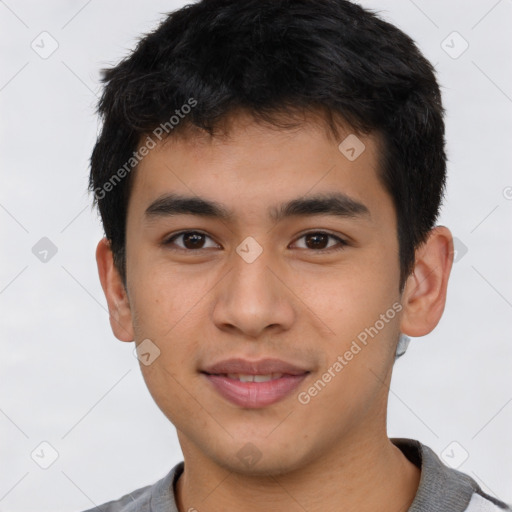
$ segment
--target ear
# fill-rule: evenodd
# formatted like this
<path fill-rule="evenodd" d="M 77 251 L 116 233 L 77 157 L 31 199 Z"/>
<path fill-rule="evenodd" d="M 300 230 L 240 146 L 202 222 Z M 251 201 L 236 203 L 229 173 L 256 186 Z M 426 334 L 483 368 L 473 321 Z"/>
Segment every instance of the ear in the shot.
<path fill-rule="evenodd" d="M 134 340 L 134 334 L 130 306 L 127 293 L 119 273 L 114 264 L 113 256 L 109 241 L 104 237 L 98 244 L 96 251 L 96 259 L 100 281 L 108 304 L 110 322 L 113 333 L 121 341 L 129 342 Z"/>
<path fill-rule="evenodd" d="M 453 238 L 449 229 L 443 226 L 438 226 L 431 230 L 426 242 L 416 250 L 414 271 L 407 279 L 402 297 L 402 304 L 404 308 L 401 324 L 401 332 L 414 337 L 423 336 L 431 332 L 437 325 L 442 315 L 445 306 L 448 282 L 454 255 Z"/>

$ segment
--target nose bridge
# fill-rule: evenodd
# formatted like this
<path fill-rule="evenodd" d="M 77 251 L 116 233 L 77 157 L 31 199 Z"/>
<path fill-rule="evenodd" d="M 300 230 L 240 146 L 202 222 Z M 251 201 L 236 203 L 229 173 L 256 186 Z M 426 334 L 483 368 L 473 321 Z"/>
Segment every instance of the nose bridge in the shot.
<path fill-rule="evenodd" d="M 277 283 L 272 282 L 273 276 L 268 267 L 269 260 L 267 251 L 262 252 L 258 255 L 254 254 L 252 248 L 249 248 L 249 252 L 240 254 L 244 248 L 241 244 L 237 250 L 237 255 L 234 254 L 232 260 L 233 270 L 230 277 L 229 284 L 231 298 L 236 299 L 239 306 L 244 306 L 248 309 L 255 308 L 258 304 L 261 308 L 267 303 L 277 300 L 275 287 Z"/>
<path fill-rule="evenodd" d="M 270 269 L 270 253 L 256 247 L 253 241 L 249 240 L 241 243 L 237 249 L 232 255 L 232 270 L 225 279 L 218 295 L 214 311 L 214 321 L 219 328 L 234 328 L 252 337 L 256 337 L 269 326 L 279 326 L 283 329 L 287 329 L 293 321 L 293 307 L 286 295 L 286 290 Z"/>
<path fill-rule="evenodd" d="M 234 275 L 235 277 L 235 286 L 237 281 L 240 285 L 241 290 L 239 292 L 257 297 L 261 300 L 268 300 L 275 296 L 275 287 L 276 283 L 271 282 L 273 277 L 268 266 L 268 262 L 264 256 L 260 256 L 256 261 L 249 263 L 243 261 L 237 262 Z"/>

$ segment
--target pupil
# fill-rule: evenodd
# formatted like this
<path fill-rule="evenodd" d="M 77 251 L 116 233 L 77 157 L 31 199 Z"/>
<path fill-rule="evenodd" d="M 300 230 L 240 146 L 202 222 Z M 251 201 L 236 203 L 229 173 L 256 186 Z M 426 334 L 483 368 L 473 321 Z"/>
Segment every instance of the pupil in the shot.
<path fill-rule="evenodd" d="M 326 247 L 327 245 L 328 240 L 328 236 L 324 234 L 318 233 L 316 234 L 310 234 L 306 236 L 306 244 L 308 248 L 317 249 L 322 249 Z"/>
<path fill-rule="evenodd" d="M 184 235 L 184 245 L 189 249 L 200 248 L 202 244 L 203 241 L 204 243 L 204 235 L 203 235 L 199 233 L 188 233 Z"/>

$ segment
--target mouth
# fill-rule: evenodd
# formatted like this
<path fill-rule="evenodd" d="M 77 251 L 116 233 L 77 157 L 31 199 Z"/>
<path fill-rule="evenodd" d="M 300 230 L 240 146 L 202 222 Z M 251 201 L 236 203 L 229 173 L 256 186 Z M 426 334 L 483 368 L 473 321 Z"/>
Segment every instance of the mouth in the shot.
<path fill-rule="evenodd" d="M 241 382 L 266 382 L 282 378 L 285 374 L 281 373 L 263 374 L 264 375 L 256 374 L 237 374 L 232 373 L 225 375 L 219 374 L 233 380 L 237 380 Z"/>
<path fill-rule="evenodd" d="M 200 372 L 218 394 L 231 403 L 240 407 L 252 409 L 266 407 L 282 400 L 293 392 L 308 375 L 310 371 L 280 360 L 268 359 L 257 361 L 249 361 L 241 359 L 230 359 L 216 364 Z"/>

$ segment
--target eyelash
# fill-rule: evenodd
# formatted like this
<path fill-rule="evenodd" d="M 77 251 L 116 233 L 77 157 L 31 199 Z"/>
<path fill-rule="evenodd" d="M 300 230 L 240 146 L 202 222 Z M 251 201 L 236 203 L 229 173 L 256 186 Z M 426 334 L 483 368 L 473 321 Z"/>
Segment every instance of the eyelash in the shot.
<path fill-rule="evenodd" d="M 317 249 L 299 248 L 302 250 L 307 250 L 318 253 L 328 253 L 342 250 L 349 245 L 344 239 L 327 231 L 309 231 L 296 238 L 294 242 L 309 235 L 325 235 L 337 241 L 339 245 L 323 249 Z M 162 245 L 176 251 L 193 252 L 199 252 L 203 250 L 207 250 L 210 248 L 189 249 L 181 247 L 172 247 L 175 240 L 181 236 L 187 234 L 198 234 L 203 235 L 213 240 L 208 234 L 197 230 L 180 231 L 172 235 L 162 242 Z"/>

